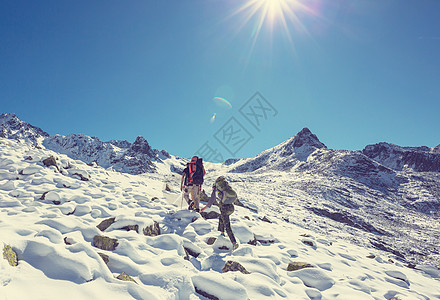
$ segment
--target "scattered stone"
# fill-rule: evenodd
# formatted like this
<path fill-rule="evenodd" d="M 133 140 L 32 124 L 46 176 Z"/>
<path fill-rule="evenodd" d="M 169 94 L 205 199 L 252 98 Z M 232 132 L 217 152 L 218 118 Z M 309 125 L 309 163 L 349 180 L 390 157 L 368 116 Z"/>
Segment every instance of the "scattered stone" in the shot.
<path fill-rule="evenodd" d="M 313 241 L 309 240 L 303 240 L 302 242 L 307 245 L 314 247 L 316 247 L 315 243 Z"/>
<path fill-rule="evenodd" d="M 312 235 L 306 234 L 302 234 L 299 236 L 310 238 L 311 236 Z"/>
<path fill-rule="evenodd" d="M 73 240 L 73 239 L 66 237 L 64 237 L 64 243 L 67 245 L 71 245 L 75 243 Z"/>
<path fill-rule="evenodd" d="M 109 226 L 115 222 L 115 217 L 114 217 L 104 220 L 98 225 L 96 227 L 102 231 L 105 231 Z"/>
<path fill-rule="evenodd" d="M 124 272 L 123 272 L 118 276 L 116 278 L 123 281 L 130 281 L 136 283 L 137 283 L 133 278 Z"/>
<path fill-rule="evenodd" d="M 213 245 L 216 240 L 216 238 L 214 237 L 209 237 L 206 243 L 209 245 Z"/>
<path fill-rule="evenodd" d="M 53 202 L 52 200 L 53 204 L 58 205 L 62 204 L 61 203 L 61 201 L 55 200 Z"/>
<path fill-rule="evenodd" d="M 244 216 L 245 219 L 250 220 L 250 217 L 248 216 Z"/>
<path fill-rule="evenodd" d="M 198 217 L 194 216 L 191 221 L 191 223 L 196 222 L 194 221 L 198 220 Z"/>
<path fill-rule="evenodd" d="M 26 159 L 24 160 L 32 160 L 34 159 L 30 156 L 28 156 L 24 158 Z"/>
<path fill-rule="evenodd" d="M 155 221 L 154 221 L 153 225 L 151 225 L 143 229 L 143 234 L 147 236 L 156 236 L 160 235 L 160 230 L 159 223 Z"/>
<path fill-rule="evenodd" d="M 256 246 L 257 244 L 257 240 L 254 234 L 254 239 L 249 241 L 248 244 Z"/>
<path fill-rule="evenodd" d="M 166 183 L 165 188 L 166 191 L 171 191 L 171 189 L 168 183 Z"/>
<path fill-rule="evenodd" d="M 284 221 L 289 223 L 290 221 L 288 218 L 284 217 L 281 218 L 284 220 Z"/>
<path fill-rule="evenodd" d="M 139 230 L 139 226 L 137 225 L 128 225 L 121 228 L 122 229 L 127 231 L 131 231 L 132 230 L 137 232 L 138 233 L 139 233 L 138 228 Z"/>
<path fill-rule="evenodd" d="M 272 223 L 265 215 L 263 218 L 259 218 L 260 220 L 265 222 Z"/>
<path fill-rule="evenodd" d="M 3 258 L 7 260 L 10 266 L 17 266 L 18 264 L 17 254 L 15 252 L 11 247 L 10 245 L 5 245 L 3 249 Z"/>
<path fill-rule="evenodd" d="M 231 250 L 226 246 L 222 246 L 217 249 L 224 250 Z"/>
<path fill-rule="evenodd" d="M 159 198 L 155 196 L 150 200 L 153 201 L 159 200 Z"/>
<path fill-rule="evenodd" d="M 366 258 L 374 259 L 376 256 L 372 254 L 369 255 L 365 257 L 368 257 Z"/>
<path fill-rule="evenodd" d="M 109 262 L 109 256 L 105 254 L 101 253 L 98 252 L 98 253 L 105 263 L 107 265 Z"/>
<path fill-rule="evenodd" d="M 184 247 L 185 250 L 187 254 L 188 254 L 196 258 L 201 254 L 194 251 L 187 247 Z"/>
<path fill-rule="evenodd" d="M 288 264 L 287 271 L 294 271 L 306 268 L 314 268 L 314 266 L 305 262 L 292 262 Z"/>
<path fill-rule="evenodd" d="M 204 291 L 199 289 L 196 285 L 195 288 L 196 293 L 197 293 L 209 299 L 214 300 L 219 300 L 219 298 Z"/>
<path fill-rule="evenodd" d="M 98 162 L 97 161 L 93 161 L 93 162 L 87 164 L 88 166 L 95 167 L 99 166 Z"/>
<path fill-rule="evenodd" d="M 395 262 L 390 258 L 389 260 L 388 258 L 388 262 L 393 263 Z"/>
<path fill-rule="evenodd" d="M 115 250 L 118 245 L 118 240 L 104 236 L 98 235 L 96 235 L 93 240 L 93 245 L 98 248 L 103 250 L 107 250 L 111 251 Z"/>
<path fill-rule="evenodd" d="M 79 177 L 80 177 L 81 181 L 89 181 L 89 178 L 85 177 L 83 174 L 79 173 L 74 173 L 71 175 L 75 175 Z"/>
<path fill-rule="evenodd" d="M 40 198 L 40 200 L 45 200 L 46 195 L 50 192 L 44 192 Z"/>
<path fill-rule="evenodd" d="M 410 263 L 407 265 L 405 266 L 411 269 L 415 269 L 418 270 L 420 269 L 416 268 L 416 265 L 411 263 Z"/>
<path fill-rule="evenodd" d="M 250 272 L 245 269 L 240 263 L 233 261 L 227 261 L 225 265 L 222 269 L 222 272 L 225 273 L 231 271 L 239 271 L 244 274 L 250 274 Z"/>
<path fill-rule="evenodd" d="M 201 212 L 201 216 L 205 219 L 218 219 L 219 215 L 220 214 L 215 211 L 210 211 L 209 213 L 205 212 Z"/>
<path fill-rule="evenodd" d="M 46 167 L 55 166 L 58 171 L 59 171 L 59 168 L 57 164 L 56 160 L 54 156 L 51 156 L 43 160 L 43 163 Z"/>

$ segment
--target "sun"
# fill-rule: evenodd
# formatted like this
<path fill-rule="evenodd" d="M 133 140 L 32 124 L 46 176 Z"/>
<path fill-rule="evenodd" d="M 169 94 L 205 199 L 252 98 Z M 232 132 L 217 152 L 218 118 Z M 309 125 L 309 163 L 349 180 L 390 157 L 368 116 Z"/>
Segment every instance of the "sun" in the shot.
<path fill-rule="evenodd" d="M 236 29 L 240 32 L 246 25 L 251 24 L 254 26 L 250 36 L 252 40 L 252 44 L 251 53 L 260 35 L 263 31 L 267 33 L 272 37 L 280 31 L 283 33 L 285 38 L 294 46 L 293 33 L 294 31 L 308 34 L 307 29 L 298 15 L 305 14 L 310 14 L 314 15 L 318 14 L 309 6 L 309 4 L 317 1 L 309 0 L 248 0 L 242 5 L 235 9 L 229 17 L 238 17 L 240 20 L 240 24 Z"/>

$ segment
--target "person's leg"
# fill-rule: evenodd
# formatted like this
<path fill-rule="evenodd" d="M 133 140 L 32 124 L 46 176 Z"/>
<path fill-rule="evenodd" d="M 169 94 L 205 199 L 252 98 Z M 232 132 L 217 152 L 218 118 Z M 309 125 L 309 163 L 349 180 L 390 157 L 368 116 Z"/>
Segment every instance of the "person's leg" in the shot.
<path fill-rule="evenodd" d="M 183 190 L 183 196 L 185 200 L 188 203 L 186 204 L 190 204 L 191 201 L 189 197 L 189 187 L 185 187 Z"/>
<path fill-rule="evenodd" d="M 219 220 L 218 231 L 220 231 L 220 232 L 224 233 L 224 226 L 223 217 L 222 213 L 219 216 Z M 220 207 L 220 212 L 222 212 L 221 204 Z"/>
<path fill-rule="evenodd" d="M 233 213 L 234 209 L 233 205 L 224 205 L 221 207 L 221 211 L 222 221 L 223 225 L 232 243 L 236 243 L 236 240 L 231 228 L 230 223 L 229 215 Z"/>
<path fill-rule="evenodd" d="M 201 186 L 199 185 L 194 185 L 195 193 L 194 191 L 195 195 L 195 199 L 194 197 L 193 199 L 195 206 L 194 206 L 197 211 L 199 209 L 200 199 L 200 192 Z"/>
<path fill-rule="evenodd" d="M 192 202 L 194 203 L 193 208 L 194 210 L 195 206 L 195 198 L 196 200 L 195 188 L 196 186 L 194 185 L 193 185 L 189 186 L 189 187 L 191 195 Z"/>

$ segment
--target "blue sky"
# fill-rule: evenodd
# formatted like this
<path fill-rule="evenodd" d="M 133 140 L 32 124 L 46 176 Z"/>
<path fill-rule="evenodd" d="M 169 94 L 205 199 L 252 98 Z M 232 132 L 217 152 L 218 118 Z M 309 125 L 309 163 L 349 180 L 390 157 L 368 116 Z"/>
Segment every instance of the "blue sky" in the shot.
<path fill-rule="evenodd" d="M 165 1 L 0 1 L 0 112 L 15 112 L 20 118 L 52 134 L 82 133 L 105 140 L 122 139 L 133 141 L 139 135 L 144 136 L 154 148 L 165 149 L 173 154 L 185 157 L 191 156 L 206 143 L 225 157 L 249 157 L 280 143 L 307 127 L 330 148 L 358 150 L 368 144 L 386 141 L 405 146 L 427 145 L 432 147 L 440 144 L 440 17 L 440 1 L 377 1 L 359 0 L 305 1 L 283 0 L 237 1 L 227 0 Z M 224 148 L 215 137 L 232 116 L 252 137 L 238 149 Z M 277 112 L 260 119 L 258 130 L 240 113 L 240 108 L 258 91 Z M 297 19 L 286 18 L 283 26 L 279 7 L 283 7 L 284 16 L 288 15 L 287 7 Z M 231 103 L 232 108 L 216 103 L 213 97 L 223 97 Z M 269 7 L 269 16 L 258 26 L 264 7 Z M 253 16 L 248 17 L 254 7 L 259 7 Z M 215 122 L 209 122 L 215 112 Z"/>

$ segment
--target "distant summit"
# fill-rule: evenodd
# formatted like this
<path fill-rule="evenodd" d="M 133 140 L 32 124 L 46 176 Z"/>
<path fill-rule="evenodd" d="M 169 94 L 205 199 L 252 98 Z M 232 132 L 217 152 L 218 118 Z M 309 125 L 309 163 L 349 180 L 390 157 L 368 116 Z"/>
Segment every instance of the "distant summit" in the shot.
<path fill-rule="evenodd" d="M 30 143 L 35 146 L 40 145 L 44 139 L 50 135 L 38 127 L 30 125 L 30 124 L 20 120 L 14 113 L 4 113 L 0 115 L 0 137 L 11 139 L 24 141 Z"/>
<path fill-rule="evenodd" d="M 134 174 L 149 173 L 155 172 L 156 168 L 152 161 L 160 162 L 164 159 L 170 158 L 169 154 L 164 150 L 160 151 L 152 148 L 144 137 L 139 136 L 133 144 L 127 141 L 122 141 L 112 140 L 108 142 L 104 142 L 96 137 L 92 137 L 82 134 L 71 134 L 67 136 L 59 135 L 50 135 L 41 129 L 22 121 L 14 113 L 4 113 L 0 115 L 0 137 L 26 142 L 38 147 L 44 147 L 59 153 L 65 154 L 74 159 L 77 159 L 89 163 L 94 162 L 105 168 L 111 168 L 118 171 Z"/>
<path fill-rule="evenodd" d="M 307 160 L 307 157 L 317 149 L 328 148 L 307 128 L 303 128 L 301 131 L 291 138 L 280 144 L 259 154 L 253 158 L 237 161 L 237 166 L 232 169 L 231 172 L 250 172 L 258 170 L 273 169 L 287 171 L 299 162 Z"/>
<path fill-rule="evenodd" d="M 399 171 L 406 169 L 411 169 L 418 172 L 440 172 L 440 145 L 433 148 L 425 147 L 427 146 L 415 147 L 403 147 L 388 143 L 383 142 L 376 144 L 366 146 L 362 151 L 363 154 L 389 168 Z"/>

